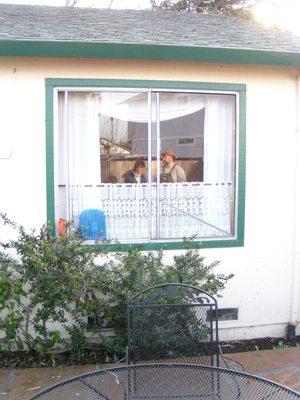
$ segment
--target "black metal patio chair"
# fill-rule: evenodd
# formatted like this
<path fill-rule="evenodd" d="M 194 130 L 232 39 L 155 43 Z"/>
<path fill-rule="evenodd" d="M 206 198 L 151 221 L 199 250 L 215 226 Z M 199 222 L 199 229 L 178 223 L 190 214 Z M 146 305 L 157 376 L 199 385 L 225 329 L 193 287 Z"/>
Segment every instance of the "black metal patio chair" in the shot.
<path fill-rule="evenodd" d="M 170 362 L 189 363 L 214 366 L 220 366 L 220 357 L 227 368 L 244 369 L 241 365 L 223 356 L 219 342 L 218 325 L 218 307 L 216 299 L 212 295 L 197 287 L 179 283 L 171 283 L 154 286 L 140 292 L 132 297 L 128 303 L 128 335 L 127 364 L 156 362 Z"/>

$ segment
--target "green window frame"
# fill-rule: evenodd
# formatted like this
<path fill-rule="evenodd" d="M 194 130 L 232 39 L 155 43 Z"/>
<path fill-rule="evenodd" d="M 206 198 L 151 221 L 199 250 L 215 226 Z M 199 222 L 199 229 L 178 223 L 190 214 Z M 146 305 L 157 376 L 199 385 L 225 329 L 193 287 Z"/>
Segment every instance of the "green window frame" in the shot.
<path fill-rule="evenodd" d="M 51 225 L 55 235 L 55 217 L 54 156 L 54 89 L 66 87 L 69 88 L 75 87 L 80 88 L 110 87 L 117 88 L 141 88 L 183 90 L 205 90 L 221 92 L 234 92 L 238 94 L 238 129 L 237 133 L 238 153 L 238 173 L 237 182 L 238 188 L 237 195 L 236 236 L 234 239 L 202 240 L 196 240 L 192 242 L 192 246 L 206 248 L 236 247 L 240 247 L 244 245 L 245 194 L 245 167 L 246 145 L 246 84 L 189 82 L 177 81 L 140 80 L 74 79 L 52 78 L 46 78 L 45 82 L 46 98 L 46 180 L 47 202 L 47 220 Z M 177 241 L 167 242 L 161 241 L 162 242 L 119 244 L 96 244 L 93 246 L 110 251 L 123 250 L 136 246 L 144 250 L 156 250 L 162 248 L 172 250 L 183 248 L 183 241 Z"/>

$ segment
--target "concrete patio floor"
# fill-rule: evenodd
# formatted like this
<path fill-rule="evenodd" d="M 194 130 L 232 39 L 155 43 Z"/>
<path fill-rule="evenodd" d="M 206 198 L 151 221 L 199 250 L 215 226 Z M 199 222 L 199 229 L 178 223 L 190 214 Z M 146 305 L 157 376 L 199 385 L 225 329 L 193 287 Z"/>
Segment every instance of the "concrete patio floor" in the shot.
<path fill-rule="evenodd" d="M 43 367 L 39 368 L 11 369 L 0 369 L 0 400 L 24 400 L 41 390 L 69 377 L 95 370 L 103 367 L 107 367 L 110 365 L 85 365 L 83 366 Z M 284 349 L 263 350 L 252 352 L 238 353 L 230 355 L 230 358 L 234 359 L 240 362 L 244 365 L 247 372 L 272 380 L 300 392 L 300 347 Z"/>

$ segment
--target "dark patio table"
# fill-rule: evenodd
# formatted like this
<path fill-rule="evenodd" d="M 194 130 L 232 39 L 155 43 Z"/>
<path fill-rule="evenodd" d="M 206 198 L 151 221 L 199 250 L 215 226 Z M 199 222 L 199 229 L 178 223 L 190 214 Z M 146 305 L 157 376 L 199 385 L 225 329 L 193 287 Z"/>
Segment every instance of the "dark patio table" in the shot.
<path fill-rule="evenodd" d="M 214 367 L 175 363 L 177 364 L 155 364 L 131 365 L 100 370 L 71 378 L 55 385 L 33 396 L 30 400 L 38 399 L 43 400 L 129 400 L 216 400 L 232 400 L 236 399 L 243 400 L 293 400 L 300 399 L 300 394 L 278 384 L 256 376 L 231 370 Z"/>

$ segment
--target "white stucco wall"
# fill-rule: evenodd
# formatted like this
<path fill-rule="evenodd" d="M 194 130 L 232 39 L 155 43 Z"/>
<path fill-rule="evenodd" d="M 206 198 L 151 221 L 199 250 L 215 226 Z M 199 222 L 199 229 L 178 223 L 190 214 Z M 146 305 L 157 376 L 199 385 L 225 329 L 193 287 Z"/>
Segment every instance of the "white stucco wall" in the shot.
<path fill-rule="evenodd" d="M 247 129 L 245 246 L 240 248 L 204 249 L 203 254 L 210 260 L 222 260 L 217 272 L 234 274 L 219 302 L 220 307 L 239 307 L 239 321 L 220 322 L 222 340 L 285 335 L 288 322 L 300 319 L 299 273 L 300 265 L 300 244 L 295 235 L 296 223 L 300 215 L 296 211 L 296 191 L 300 181 L 297 177 L 297 156 L 296 107 L 296 69 L 288 68 L 173 62 L 149 62 L 124 60 L 8 58 L 1 58 L 0 69 L 0 169 L 1 185 L 0 210 L 8 213 L 11 218 L 27 226 L 39 226 L 46 221 L 45 110 L 45 78 L 149 79 L 230 83 L 242 83 L 247 85 Z M 169 251 L 167 257 L 173 256 L 175 252 Z M 9 158 L 10 148 L 13 152 Z M 292 298 L 294 307 L 292 311 Z"/>

